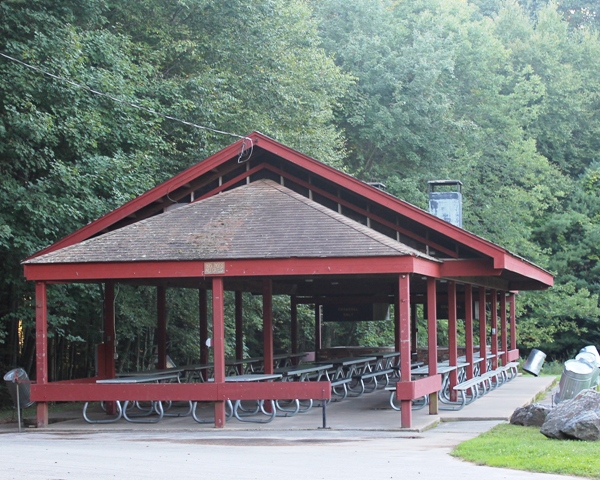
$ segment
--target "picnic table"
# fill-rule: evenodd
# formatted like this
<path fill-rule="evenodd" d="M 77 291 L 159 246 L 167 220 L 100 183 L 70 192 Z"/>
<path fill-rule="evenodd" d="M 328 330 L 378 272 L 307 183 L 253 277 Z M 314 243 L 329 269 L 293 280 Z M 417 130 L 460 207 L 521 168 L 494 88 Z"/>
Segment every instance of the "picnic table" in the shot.
<path fill-rule="evenodd" d="M 362 354 L 358 357 L 375 357 L 376 361 L 374 367 L 375 370 L 383 370 L 391 368 L 395 368 L 398 364 L 400 356 L 400 352 L 376 352 L 369 354 Z"/>
<path fill-rule="evenodd" d="M 137 401 L 126 400 L 122 407 L 120 401 L 116 401 L 117 413 L 115 417 L 107 419 L 90 419 L 87 413 L 89 402 L 85 402 L 83 409 L 83 416 L 85 421 L 89 423 L 112 423 L 117 421 L 121 418 L 133 423 L 156 423 L 162 419 L 164 415 L 164 409 L 161 401 L 152 401 L 150 407 L 146 409 L 141 408 Z M 129 384 L 169 382 L 175 380 L 179 381 L 179 377 L 180 373 L 145 373 L 135 376 L 126 376 L 109 379 L 100 379 L 96 380 L 96 384 Z M 126 411 L 131 403 L 135 404 L 142 412 L 142 414 L 135 416 L 128 415 Z M 149 418 L 153 413 L 157 413 L 157 417 Z M 145 419 L 137 418 L 139 417 L 145 417 Z M 190 405 L 190 414 L 191 412 L 191 403 Z"/>

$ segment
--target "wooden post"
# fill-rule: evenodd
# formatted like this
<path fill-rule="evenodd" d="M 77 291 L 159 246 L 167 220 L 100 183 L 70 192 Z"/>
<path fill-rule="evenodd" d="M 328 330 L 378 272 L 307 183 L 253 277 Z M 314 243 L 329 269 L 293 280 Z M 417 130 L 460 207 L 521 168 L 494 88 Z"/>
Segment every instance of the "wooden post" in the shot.
<path fill-rule="evenodd" d="M 512 292 L 509 297 L 510 315 L 511 348 L 511 350 L 516 350 L 517 346 L 517 340 L 516 317 L 516 295 Z"/>
<path fill-rule="evenodd" d="M 241 291 L 235 291 L 235 336 L 236 340 L 235 345 L 235 354 L 237 360 L 242 360 L 244 357 L 244 347 L 243 324 L 243 297 Z M 241 373 L 243 374 L 243 365 L 240 365 L 241 369 Z"/>
<path fill-rule="evenodd" d="M 214 381 L 217 385 L 225 383 L 225 359 L 224 318 L 224 283 L 222 277 L 213 277 L 212 282 L 213 318 L 213 344 L 214 376 Z M 223 428 L 225 425 L 225 401 L 217 401 L 215 404 L 215 428 Z"/>
<path fill-rule="evenodd" d="M 263 346 L 264 368 L 264 374 L 272 374 L 274 370 L 274 362 L 273 357 L 274 353 L 273 348 L 273 328 L 272 305 L 272 280 L 268 279 L 263 279 Z"/>
<path fill-rule="evenodd" d="M 166 349 L 167 337 L 167 324 L 166 301 L 166 288 L 163 286 L 157 286 L 157 352 L 158 354 L 157 369 L 161 370 L 167 368 L 167 359 L 166 361 L 167 353 Z"/>
<path fill-rule="evenodd" d="M 400 313 L 400 292 L 398 291 L 394 298 L 394 324 L 395 352 L 401 352 L 401 336 Z"/>
<path fill-rule="evenodd" d="M 466 283 L 465 288 L 465 351 L 467 366 L 467 379 L 472 379 L 474 376 L 474 351 L 473 328 L 473 301 L 472 286 Z"/>
<path fill-rule="evenodd" d="M 395 327 L 399 333 L 400 371 L 400 382 L 411 382 L 411 339 L 410 294 L 410 276 L 406 274 L 399 275 L 399 285 L 397 299 L 398 308 L 395 317 L 397 322 Z M 412 424 L 412 404 L 411 400 L 401 400 L 401 428 L 411 428 Z"/>
<path fill-rule="evenodd" d="M 418 319 L 417 304 L 413 303 L 411 306 L 411 352 L 416 356 L 418 352 L 418 344 L 417 340 L 418 328 Z"/>
<path fill-rule="evenodd" d="M 113 281 L 108 281 L 105 283 L 104 304 L 104 353 L 103 358 L 104 362 L 102 374 L 104 378 L 116 378 L 116 336 L 115 313 L 115 285 Z M 105 403 L 106 411 L 107 415 L 114 415 L 116 412 L 116 403 L 111 401 Z"/>
<path fill-rule="evenodd" d="M 45 282 L 36 282 L 36 372 L 36 383 L 39 385 L 44 385 L 48 383 L 48 361 L 47 354 L 48 350 L 47 337 L 47 287 Z M 48 404 L 45 402 L 37 402 L 37 414 L 36 423 L 38 428 L 48 427 Z"/>
<path fill-rule="evenodd" d="M 484 287 L 479 287 L 478 291 L 479 305 L 479 322 L 480 344 L 480 355 L 483 360 L 480 363 L 480 370 L 481 374 L 487 373 L 487 333 L 486 328 L 487 324 L 486 319 L 487 315 L 486 310 L 486 291 Z"/>
<path fill-rule="evenodd" d="M 495 370 L 498 366 L 498 328 L 497 313 L 498 307 L 497 294 L 497 290 L 493 289 L 491 291 L 491 352 L 494 356 L 492 359 L 492 369 Z"/>
<path fill-rule="evenodd" d="M 428 343 L 428 360 L 429 376 L 437 375 L 437 363 L 438 359 L 437 346 L 437 315 L 436 306 L 437 302 L 436 293 L 436 279 L 429 277 L 427 280 L 427 303 Z M 429 393 L 429 414 L 438 414 L 438 399 L 437 392 Z"/>
<path fill-rule="evenodd" d="M 504 292 L 501 292 L 500 301 L 501 328 L 501 348 L 504 353 L 502 355 L 502 365 L 507 365 L 508 345 L 507 317 L 506 306 L 506 296 Z"/>
<path fill-rule="evenodd" d="M 315 335 L 315 358 L 317 358 L 319 350 L 322 348 L 321 321 L 321 305 L 315 304 L 314 318 L 315 328 L 314 337 Z"/>
<path fill-rule="evenodd" d="M 206 343 L 208 339 L 208 315 L 207 292 L 205 289 L 199 289 L 199 296 L 198 300 L 199 310 L 199 324 L 200 346 L 200 358 L 199 360 L 201 364 L 209 364 L 209 348 Z M 203 370 L 203 378 L 204 376 L 207 370 Z"/>
<path fill-rule="evenodd" d="M 291 353 L 296 355 L 299 351 L 298 346 L 298 328 L 297 305 L 297 300 L 295 295 L 292 295 L 290 299 L 290 311 L 291 319 L 290 323 L 291 345 Z M 294 359 L 294 364 L 298 363 L 298 359 Z"/>
<path fill-rule="evenodd" d="M 456 283 L 452 281 L 448 281 L 448 328 L 449 366 L 457 366 L 458 362 L 457 333 L 457 310 L 456 287 Z M 456 393 L 453 388 L 458 384 L 458 370 L 454 370 L 450 372 L 449 381 L 450 395 L 451 401 L 456 401 Z"/>

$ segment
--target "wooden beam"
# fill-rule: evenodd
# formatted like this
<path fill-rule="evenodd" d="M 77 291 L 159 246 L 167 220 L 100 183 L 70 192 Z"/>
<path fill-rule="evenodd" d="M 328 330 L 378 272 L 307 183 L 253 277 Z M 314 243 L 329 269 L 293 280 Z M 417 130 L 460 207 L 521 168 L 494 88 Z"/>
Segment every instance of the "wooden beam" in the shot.
<path fill-rule="evenodd" d="M 263 279 L 263 346 L 264 374 L 272 374 L 274 370 L 274 349 L 273 314 L 272 291 L 272 279 Z"/>
<path fill-rule="evenodd" d="M 36 282 L 35 288 L 36 314 L 36 385 L 45 386 L 48 382 L 48 361 L 47 322 L 48 318 L 47 301 L 47 287 L 45 282 Z M 38 428 L 47 427 L 49 418 L 48 411 L 48 403 L 44 401 L 38 401 L 36 409 L 36 424 Z"/>
<path fill-rule="evenodd" d="M 396 328 L 399 332 L 400 348 L 400 383 L 398 385 L 411 382 L 411 340 L 410 295 L 410 276 L 406 274 L 399 275 L 398 300 L 398 312 Z M 411 428 L 412 424 L 412 404 L 411 399 L 401 399 L 401 426 L 404 428 Z"/>
<path fill-rule="evenodd" d="M 449 366 L 457 366 L 458 362 L 457 333 L 457 309 L 456 286 L 455 282 L 450 281 L 448 284 L 448 337 L 449 359 Z M 449 380 L 450 382 L 450 392 L 451 400 L 456 401 L 456 393 L 453 388 L 458 384 L 458 370 L 456 369 L 450 372 Z"/>
<path fill-rule="evenodd" d="M 243 296 L 241 291 L 237 290 L 235 292 L 235 337 L 236 341 L 235 345 L 236 359 L 240 360 L 244 358 L 244 346 L 243 323 Z M 243 368 L 243 365 L 240 366 Z"/>
<path fill-rule="evenodd" d="M 224 298 L 223 277 L 213 277 L 212 282 L 213 312 L 213 350 L 214 372 L 214 382 L 222 385 L 225 381 L 225 351 L 224 304 Z M 215 424 L 216 429 L 225 427 L 225 401 L 217 401 L 214 406 Z"/>
<path fill-rule="evenodd" d="M 166 298 L 166 288 L 162 286 L 157 286 L 157 351 L 158 355 L 157 362 L 157 368 L 160 370 L 167 368 L 167 350 L 166 346 L 167 342 L 167 321 Z"/>
<path fill-rule="evenodd" d="M 437 309 L 436 286 L 436 278 L 427 278 L 427 314 L 428 336 L 428 360 L 429 376 L 437 376 L 437 371 L 438 354 L 437 349 Z M 438 411 L 438 400 L 437 393 L 429 393 L 429 414 L 437 415 Z"/>
<path fill-rule="evenodd" d="M 474 376 L 474 350 L 473 327 L 473 303 L 472 286 L 468 283 L 464 288 L 465 322 L 465 349 L 466 361 L 468 364 L 466 368 L 467 372 L 467 379 L 472 379 Z"/>
<path fill-rule="evenodd" d="M 487 363 L 486 359 L 487 353 L 487 327 L 486 296 L 486 292 L 484 287 L 479 287 L 478 291 L 479 313 L 479 324 L 480 346 L 480 355 L 483 359 L 480 363 L 480 370 L 481 374 L 486 373 L 487 371 Z"/>
<path fill-rule="evenodd" d="M 99 263 L 94 262 L 77 264 L 28 264 L 24 266 L 26 278 L 29 280 L 82 282 L 94 280 L 189 278 L 220 276 L 234 277 L 297 276 L 383 274 L 415 273 L 439 278 L 439 263 L 416 257 L 404 256 L 402 257 L 358 257 L 259 259 L 226 260 L 213 262 L 197 261 L 166 261 Z M 208 264 L 211 268 L 218 264 L 220 274 L 215 274 L 205 268 Z"/>

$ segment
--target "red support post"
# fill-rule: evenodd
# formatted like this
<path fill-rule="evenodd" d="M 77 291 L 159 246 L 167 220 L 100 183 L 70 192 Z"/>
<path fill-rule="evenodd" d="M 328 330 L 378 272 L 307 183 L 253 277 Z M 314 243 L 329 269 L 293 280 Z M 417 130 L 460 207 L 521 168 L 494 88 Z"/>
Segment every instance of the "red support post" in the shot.
<path fill-rule="evenodd" d="M 44 385 L 48 383 L 48 366 L 47 321 L 47 287 L 45 282 L 36 282 L 36 377 L 36 385 Z M 38 428 L 48 427 L 48 402 L 37 402 L 37 414 L 36 423 Z"/>
<path fill-rule="evenodd" d="M 291 318 L 290 327 L 291 333 L 291 354 L 298 354 L 298 328 L 297 305 L 296 296 L 292 295 L 290 299 L 290 310 Z M 297 363 L 298 359 L 294 359 L 294 363 Z"/>
<path fill-rule="evenodd" d="M 516 317 L 516 295 L 512 292 L 509 297 L 510 312 L 510 316 L 511 346 L 511 350 L 517 350 L 517 340 Z"/>
<path fill-rule="evenodd" d="M 243 324 L 243 296 L 241 291 L 235 291 L 235 336 L 236 340 L 235 345 L 235 354 L 237 360 L 242 360 L 244 357 L 244 347 Z M 243 364 L 241 367 L 243 368 Z"/>
<path fill-rule="evenodd" d="M 315 328 L 314 336 L 315 340 L 315 356 L 317 356 L 319 351 L 322 347 L 322 338 L 321 323 L 322 325 L 321 316 L 321 305 L 315 304 L 314 318 Z"/>
<path fill-rule="evenodd" d="M 397 300 L 396 329 L 399 333 L 400 371 L 400 382 L 411 382 L 411 338 L 410 295 L 410 276 L 406 274 L 399 275 L 399 286 Z M 412 424 L 412 404 L 411 400 L 401 400 L 401 428 L 411 428 Z"/>
<path fill-rule="evenodd" d="M 456 287 L 456 283 L 452 281 L 448 281 L 448 329 L 449 363 L 450 366 L 457 366 L 458 362 L 457 333 L 457 308 Z M 450 372 L 449 380 L 450 382 L 450 396 L 451 400 L 456 401 L 456 393 L 453 388 L 458 384 L 458 370 L 454 370 Z"/>
<path fill-rule="evenodd" d="M 466 284 L 464 293 L 465 309 L 465 351 L 467 366 L 467 379 L 472 379 L 474 376 L 474 350 L 473 327 L 473 300 L 472 287 L 470 284 Z"/>
<path fill-rule="evenodd" d="M 157 286 L 157 351 L 158 355 L 157 364 L 157 369 L 163 369 L 167 368 L 167 359 L 166 361 L 167 353 L 166 349 L 167 337 L 167 324 L 166 301 L 166 288 L 163 286 Z"/>
<path fill-rule="evenodd" d="M 208 314 L 207 291 L 204 289 L 199 289 L 198 308 L 199 306 L 199 325 L 200 347 L 200 358 L 199 360 L 201 364 L 208 364 L 209 360 L 209 348 L 206 343 L 208 339 Z"/>
<path fill-rule="evenodd" d="M 507 365 L 508 345 L 507 317 L 506 306 L 506 296 L 504 292 L 501 292 L 500 301 L 500 307 L 501 329 L 501 349 L 503 353 L 501 357 L 502 361 L 502 365 Z"/>
<path fill-rule="evenodd" d="M 395 340 L 394 343 L 396 352 L 401 352 L 401 335 L 400 312 L 400 296 L 398 291 L 394 298 L 394 336 Z"/>
<path fill-rule="evenodd" d="M 438 360 L 437 343 L 437 310 L 436 279 L 431 277 L 427 278 L 427 305 L 428 341 L 428 359 L 429 377 L 437 375 L 437 364 Z M 429 394 L 429 414 L 438 414 L 438 399 L 437 392 Z"/>
<path fill-rule="evenodd" d="M 111 281 L 105 282 L 104 303 L 104 354 L 102 357 L 104 361 L 102 376 L 105 378 L 116 378 L 116 336 L 115 313 L 115 284 Z M 106 408 L 107 414 L 112 415 L 116 413 L 116 404 L 113 402 L 106 402 Z"/>
<path fill-rule="evenodd" d="M 224 308 L 224 283 L 222 277 L 213 277 L 212 282 L 213 318 L 213 344 L 214 376 L 214 381 L 217 385 L 225 383 L 225 347 Z M 225 425 L 225 401 L 217 401 L 215 404 L 215 428 L 223 428 Z"/>
<path fill-rule="evenodd" d="M 497 313 L 498 309 L 498 302 L 497 300 L 498 294 L 497 290 L 493 289 L 491 291 L 491 352 L 494 356 L 492 359 L 492 370 L 498 368 L 498 317 Z"/>
<path fill-rule="evenodd" d="M 480 355 L 483 360 L 480 363 L 480 370 L 481 374 L 487 373 L 487 329 L 486 331 L 487 324 L 486 320 L 487 315 L 486 310 L 486 289 L 483 287 L 479 287 L 478 291 L 479 305 L 479 322 L 480 344 Z"/>
<path fill-rule="evenodd" d="M 114 282 L 110 281 L 105 282 L 104 305 L 104 341 L 106 345 L 106 350 L 104 372 L 106 378 L 115 378 L 116 374 L 115 361 L 115 347 L 116 339 L 115 316 L 115 287 Z"/>
<path fill-rule="evenodd" d="M 263 279 L 263 346 L 264 368 L 264 374 L 272 374 L 274 369 L 273 332 L 272 301 L 272 280 L 268 279 Z"/>

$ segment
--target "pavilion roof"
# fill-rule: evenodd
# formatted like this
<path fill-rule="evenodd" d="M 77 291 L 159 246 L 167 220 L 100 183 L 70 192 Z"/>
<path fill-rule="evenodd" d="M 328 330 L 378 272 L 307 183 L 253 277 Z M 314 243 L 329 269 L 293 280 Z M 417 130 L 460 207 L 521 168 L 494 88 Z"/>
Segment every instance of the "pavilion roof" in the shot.
<path fill-rule="evenodd" d="M 165 212 L 101 235 L 28 260 L 25 264 L 45 264 L 107 262 L 170 261 L 245 259 L 262 258 L 293 258 L 411 256 L 439 261 L 299 194 L 271 180 L 263 179 L 233 189 Z"/>

